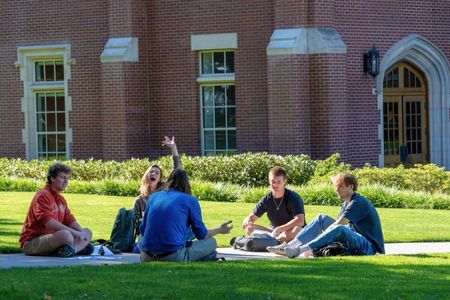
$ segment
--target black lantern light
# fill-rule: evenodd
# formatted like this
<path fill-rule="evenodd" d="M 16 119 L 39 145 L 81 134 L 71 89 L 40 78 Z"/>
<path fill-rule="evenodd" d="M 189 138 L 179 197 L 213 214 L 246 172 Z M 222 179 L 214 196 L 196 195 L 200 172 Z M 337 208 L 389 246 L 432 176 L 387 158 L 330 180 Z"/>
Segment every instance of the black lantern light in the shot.
<path fill-rule="evenodd" d="M 364 73 L 369 74 L 375 78 L 379 73 L 380 64 L 379 59 L 379 53 L 377 49 L 376 49 L 374 45 L 373 48 L 368 52 L 364 54 Z"/>

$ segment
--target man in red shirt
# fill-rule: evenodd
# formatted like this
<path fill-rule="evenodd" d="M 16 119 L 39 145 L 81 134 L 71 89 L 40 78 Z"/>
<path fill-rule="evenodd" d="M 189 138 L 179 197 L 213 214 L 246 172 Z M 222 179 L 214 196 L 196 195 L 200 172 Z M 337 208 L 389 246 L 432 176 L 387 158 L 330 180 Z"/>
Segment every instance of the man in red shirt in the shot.
<path fill-rule="evenodd" d="M 54 255 L 62 257 L 70 257 L 76 254 L 84 255 L 88 255 L 92 253 L 94 247 L 90 243 L 92 236 L 92 231 L 79 225 L 67 206 L 67 202 L 61 194 L 67 186 L 71 170 L 67 165 L 60 163 L 55 163 L 49 169 L 47 175 L 47 183 L 45 187 L 36 193 L 30 205 L 20 237 L 19 241 L 21 249 L 26 255 Z"/>

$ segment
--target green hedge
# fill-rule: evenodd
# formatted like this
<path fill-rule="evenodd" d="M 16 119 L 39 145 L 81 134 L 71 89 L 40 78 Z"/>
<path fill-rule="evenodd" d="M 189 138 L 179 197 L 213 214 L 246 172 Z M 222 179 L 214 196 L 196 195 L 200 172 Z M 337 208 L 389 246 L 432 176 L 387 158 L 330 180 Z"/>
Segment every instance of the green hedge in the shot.
<path fill-rule="evenodd" d="M 184 168 L 191 177 L 196 180 L 216 182 L 225 182 L 247 186 L 263 186 L 267 185 L 268 179 L 268 171 L 275 166 L 281 166 L 287 169 L 290 182 L 297 185 L 301 185 L 307 183 L 313 175 L 316 164 L 311 158 L 305 155 L 292 155 L 284 156 L 272 155 L 265 153 L 246 153 L 242 154 L 225 156 L 209 156 L 201 157 L 199 156 L 182 158 Z"/>
<path fill-rule="evenodd" d="M 354 173 L 361 185 L 375 184 L 404 190 L 421 191 L 432 193 L 450 193 L 450 173 L 446 172 L 445 169 L 432 164 L 424 165 L 417 164 L 414 168 L 406 168 L 402 165 L 395 168 L 381 168 L 366 166 L 363 168 L 354 170 Z"/>
<path fill-rule="evenodd" d="M 250 187 L 263 187 L 267 185 L 267 174 L 269 169 L 276 165 L 282 166 L 287 169 L 289 177 L 289 184 L 297 186 L 307 185 L 329 184 L 330 176 L 342 171 L 350 171 L 352 166 L 339 161 L 339 154 L 335 154 L 324 160 L 314 161 L 305 155 L 296 155 L 280 156 L 263 153 L 247 153 L 238 155 L 222 156 L 182 156 L 183 167 L 193 181 L 223 182 Z M 395 168 L 379 168 L 367 166 L 363 168 L 353 170 L 361 185 L 380 185 L 405 190 L 422 191 L 432 193 L 450 193 L 450 174 L 443 169 L 431 164 L 426 165 L 417 165 L 413 168 L 406 168 L 402 166 Z M 92 160 L 70 160 L 65 162 L 74 170 L 70 177 L 74 180 L 85 181 L 103 181 L 107 180 L 120 181 L 125 183 L 139 181 L 142 175 L 151 164 L 161 164 L 166 176 L 172 165 L 172 160 L 170 156 L 165 156 L 156 161 L 150 161 L 146 159 L 131 159 L 123 162 Z M 20 159 L 12 159 L 0 158 L 0 178 L 7 178 L 11 177 L 44 180 L 48 167 L 54 162 L 44 161 L 27 161 Z M 111 185 L 104 188 L 109 191 L 115 189 L 114 184 L 106 181 L 104 185 Z"/>
<path fill-rule="evenodd" d="M 373 202 L 376 207 L 397 208 L 411 208 L 442 209 L 446 210 L 450 209 L 450 195 L 446 194 L 408 191 L 400 190 L 393 188 L 376 185 L 360 187 L 359 192 Z M 244 187 L 227 183 L 213 183 L 207 182 L 191 181 L 193 195 L 202 201 L 238 202 L 248 202 L 255 203 L 265 195 L 269 190 L 268 188 L 258 187 L 254 188 Z M 87 182 L 71 180 L 67 189 L 67 193 L 96 194 L 126 196 L 134 197 L 138 194 L 137 190 L 139 185 L 138 181 L 132 181 L 126 182 L 109 180 L 94 182 Z M 288 187 L 299 193 L 305 204 L 314 205 L 330 205 L 337 206 L 341 204 L 341 200 L 337 198 L 334 187 L 329 184 L 321 184 L 319 185 L 293 186 Z M 0 191 L 38 191 L 44 184 L 44 182 L 32 179 L 10 178 L 0 178 Z"/>
<path fill-rule="evenodd" d="M 267 184 L 267 175 L 270 168 L 277 165 L 285 167 L 288 172 L 291 183 L 298 185 L 304 184 L 310 180 L 313 174 L 316 163 L 305 155 L 296 155 L 280 156 L 263 153 L 248 153 L 228 156 L 182 156 L 183 167 L 192 179 L 204 181 L 219 182 L 225 182 L 248 186 L 259 186 Z M 84 181 L 96 181 L 108 179 L 131 181 L 139 180 L 149 165 L 159 164 L 167 174 L 172 167 L 172 160 L 170 156 L 166 156 L 152 162 L 146 159 L 132 159 L 122 162 L 108 161 L 104 162 L 92 159 L 86 160 L 71 160 L 64 162 L 74 170 L 71 175 L 72 179 Z M 34 160 L 29 162 L 21 159 L 14 159 L 0 158 L 0 178 L 10 177 L 43 179 L 50 165 L 55 162 Z"/>

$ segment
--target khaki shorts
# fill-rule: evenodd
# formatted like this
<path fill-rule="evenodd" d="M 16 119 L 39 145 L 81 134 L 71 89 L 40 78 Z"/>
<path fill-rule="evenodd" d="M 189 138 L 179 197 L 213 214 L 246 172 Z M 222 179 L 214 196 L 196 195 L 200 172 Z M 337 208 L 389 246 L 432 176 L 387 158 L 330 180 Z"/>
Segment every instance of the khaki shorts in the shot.
<path fill-rule="evenodd" d="M 52 234 L 43 234 L 31 240 L 27 241 L 23 244 L 22 251 L 24 254 L 29 255 L 50 255 L 54 253 L 55 253 L 56 249 L 53 248 L 55 247 L 51 247 L 49 241 L 53 236 Z"/>

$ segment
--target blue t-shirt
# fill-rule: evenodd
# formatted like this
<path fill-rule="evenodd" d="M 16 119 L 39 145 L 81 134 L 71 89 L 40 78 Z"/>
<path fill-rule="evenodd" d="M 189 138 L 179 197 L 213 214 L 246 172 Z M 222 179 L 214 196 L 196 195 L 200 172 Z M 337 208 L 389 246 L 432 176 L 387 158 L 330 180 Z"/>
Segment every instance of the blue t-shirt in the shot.
<path fill-rule="evenodd" d="M 303 202 L 301 198 L 298 194 L 291 190 L 285 189 L 284 196 L 280 199 L 275 199 L 272 194 L 272 192 L 269 193 L 258 202 L 253 212 L 258 218 L 267 212 L 267 215 L 272 227 L 277 227 L 285 224 L 292 220 L 296 215 L 301 214 L 305 214 L 304 206 Z"/>
<path fill-rule="evenodd" d="M 384 254 L 385 252 L 383 235 L 379 216 L 373 204 L 365 198 L 358 194 L 354 193 L 350 202 L 344 202 L 339 213 L 338 218 L 342 216 L 349 220 L 351 229 L 361 234 L 371 242 L 376 251 L 376 252 Z"/>
<path fill-rule="evenodd" d="M 162 191 L 152 194 L 147 201 L 147 206 L 140 229 L 142 235 L 141 244 L 141 250 L 148 252 L 174 252 L 185 246 L 191 228 L 197 239 L 204 239 L 208 231 L 202 220 L 200 206 L 198 200 L 192 196 L 172 189 L 168 191 Z"/>

